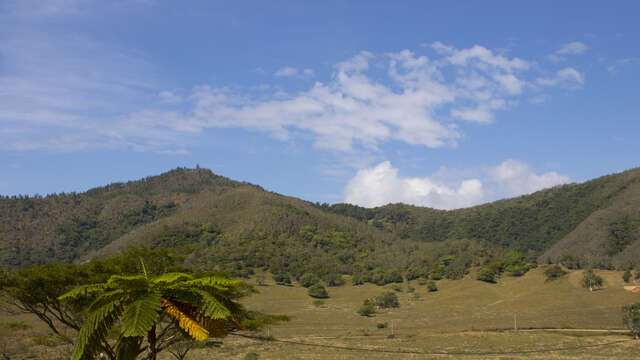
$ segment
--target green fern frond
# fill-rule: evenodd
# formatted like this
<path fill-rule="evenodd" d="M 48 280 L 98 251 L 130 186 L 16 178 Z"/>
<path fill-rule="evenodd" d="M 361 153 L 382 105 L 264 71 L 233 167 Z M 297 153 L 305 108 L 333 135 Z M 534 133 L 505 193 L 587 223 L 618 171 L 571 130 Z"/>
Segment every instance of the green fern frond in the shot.
<path fill-rule="evenodd" d="M 149 286 L 149 281 L 142 275 L 127 276 L 117 275 L 112 275 L 107 282 L 107 287 L 117 289 L 117 288 L 131 290 L 146 290 Z"/>
<path fill-rule="evenodd" d="M 137 299 L 131 303 L 126 305 L 122 318 L 122 335 L 126 337 L 144 336 L 151 329 L 158 319 L 160 310 L 162 309 L 161 297 L 160 293 L 152 292 Z"/>
<path fill-rule="evenodd" d="M 122 299 L 126 294 L 123 290 L 119 289 L 114 290 L 103 293 L 89 305 L 88 310 L 90 313 L 105 305 L 116 300 Z"/>
<path fill-rule="evenodd" d="M 122 310 L 120 302 L 116 301 L 105 305 L 97 309 L 89 315 L 79 332 L 73 347 L 72 352 L 71 360 L 76 360 L 93 359 L 99 350 L 100 344 L 106 337 L 110 328 L 114 325 Z"/>
<path fill-rule="evenodd" d="M 185 273 L 176 272 L 172 272 L 174 273 L 166 273 L 157 277 L 156 277 L 151 281 L 155 284 L 165 283 L 169 284 L 174 283 L 180 281 L 191 280 L 194 278 L 190 275 Z"/>
<path fill-rule="evenodd" d="M 86 296 L 88 294 L 101 291 L 106 288 L 106 284 L 90 284 L 86 285 L 80 286 L 58 297 L 58 301 L 59 300 L 63 301 L 68 300 L 82 296 Z"/>
<path fill-rule="evenodd" d="M 206 316 L 213 319 L 225 319 L 232 315 L 229 309 L 213 295 L 211 293 L 204 291 L 200 289 L 193 289 L 193 292 L 197 293 L 200 297 L 199 306 L 198 306 L 201 311 L 203 311 Z"/>
<path fill-rule="evenodd" d="M 189 281 L 187 281 L 181 284 L 188 287 L 193 286 L 212 287 L 222 291 L 227 291 L 231 287 L 239 284 L 241 282 L 234 280 L 213 276 L 209 277 L 200 278 Z"/>

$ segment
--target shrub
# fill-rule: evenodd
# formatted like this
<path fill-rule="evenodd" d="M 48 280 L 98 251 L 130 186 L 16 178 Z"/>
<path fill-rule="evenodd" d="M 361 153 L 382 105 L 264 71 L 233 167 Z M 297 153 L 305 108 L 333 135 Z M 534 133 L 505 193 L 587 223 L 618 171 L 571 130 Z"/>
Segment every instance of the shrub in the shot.
<path fill-rule="evenodd" d="M 379 330 L 380 329 L 387 328 L 388 327 L 388 323 L 386 322 L 382 323 L 377 323 L 376 326 Z"/>
<path fill-rule="evenodd" d="M 309 273 L 305 273 L 298 280 L 301 286 L 307 288 L 318 283 L 319 281 L 315 274 Z"/>
<path fill-rule="evenodd" d="M 336 273 L 331 273 L 327 275 L 326 275 L 324 279 L 327 285 L 331 287 L 340 286 L 344 285 L 344 281 L 341 275 Z"/>
<path fill-rule="evenodd" d="M 320 284 L 316 284 L 311 286 L 308 288 L 308 295 L 315 298 L 327 298 L 329 297 L 327 292 L 325 288 Z"/>
<path fill-rule="evenodd" d="M 427 279 L 425 278 L 419 278 L 418 280 L 418 284 L 423 286 L 427 284 Z"/>
<path fill-rule="evenodd" d="M 435 282 L 433 281 L 429 281 L 427 284 L 427 288 L 429 292 L 433 292 L 438 291 L 438 289 Z"/>
<path fill-rule="evenodd" d="M 582 281 L 581 283 L 584 288 L 588 288 L 591 291 L 593 291 L 593 288 L 598 288 L 602 287 L 603 283 L 603 278 L 596 274 L 595 273 L 592 269 L 589 269 L 584 272 Z"/>
<path fill-rule="evenodd" d="M 385 292 L 375 298 L 375 303 L 377 307 L 382 308 L 397 308 L 399 307 L 399 303 L 398 298 L 396 294 L 392 292 Z"/>
<path fill-rule="evenodd" d="M 544 275 L 546 276 L 546 280 L 549 281 L 557 279 L 567 274 L 568 273 L 564 270 L 558 265 L 553 265 L 549 267 L 544 271 Z"/>
<path fill-rule="evenodd" d="M 363 304 L 360 308 L 357 309 L 357 312 L 359 315 L 368 317 L 372 315 L 376 312 L 374 305 L 368 300 L 365 300 Z"/>
<path fill-rule="evenodd" d="M 627 327 L 631 332 L 635 339 L 640 339 L 640 302 L 627 306 L 623 306 L 622 310 L 623 316 L 623 325 Z"/>
<path fill-rule="evenodd" d="M 402 291 L 402 286 L 398 284 L 392 284 L 391 287 L 391 289 L 397 292 L 402 292 L 403 290 Z"/>
<path fill-rule="evenodd" d="M 629 283 L 631 279 L 632 275 L 630 270 L 626 270 L 622 277 L 622 278 L 625 283 Z"/>
<path fill-rule="evenodd" d="M 285 273 L 281 273 L 273 276 L 273 278 L 276 283 L 276 284 L 283 285 L 291 285 L 291 280 L 289 275 Z"/>
<path fill-rule="evenodd" d="M 497 274 L 494 269 L 493 269 L 489 267 L 483 267 L 483 268 L 479 270 L 476 276 L 476 279 L 482 281 L 490 283 L 494 283 L 496 282 Z"/>

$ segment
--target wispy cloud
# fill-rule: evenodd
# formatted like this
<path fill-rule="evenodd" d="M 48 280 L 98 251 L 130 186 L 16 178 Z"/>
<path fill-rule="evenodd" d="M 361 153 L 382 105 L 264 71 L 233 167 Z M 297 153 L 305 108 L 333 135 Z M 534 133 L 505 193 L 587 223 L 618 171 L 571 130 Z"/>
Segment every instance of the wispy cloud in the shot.
<path fill-rule="evenodd" d="M 590 48 L 586 44 L 576 41 L 565 44 L 559 49 L 552 54 L 548 55 L 547 58 L 552 61 L 556 62 L 565 61 L 567 58 L 567 56 L 574 55 L 579 55 L 584 53 Z"/>
<path fill-rule="evenodd" d="M 553 77 L 541 77 L 536 79 L 536 84 L 543 86 L 560 86 L 570 88 L 578 88 L 585 83 L 584 76 L 578 71 L 573 68 L 569 67 L 563 69 L 556 72 Z"/>
<path fill-rule="evenodd" d="M 315 74 L 314 73 L 312 69 L 308 69 L 298 70 L 297 68 L 293 67 L 285 67 L 276 71 L 274 74 L 277 77 L 311 77 Z"/>

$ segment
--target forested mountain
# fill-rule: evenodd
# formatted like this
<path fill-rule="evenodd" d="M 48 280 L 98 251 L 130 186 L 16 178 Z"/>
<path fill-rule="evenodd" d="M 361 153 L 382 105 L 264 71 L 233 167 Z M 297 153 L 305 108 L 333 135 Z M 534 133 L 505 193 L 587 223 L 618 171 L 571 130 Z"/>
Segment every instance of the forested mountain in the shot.
<path fill-rule="evenodd" d="M 0 261 L 8 266 L 17 267 L 55 261 L 72 262 L 117 253 L 132 245 L 175 248 L 183 252 L 193 267 L 216 267 L 242 275 L 261 267 L 275 273 L 286 273 L 297 277 L 306 272 L 312 272 L 331 281 L 341 274 L 350 274 L 365 281 L 390 282 L 408 271 L 416 276 L 436 271 L 438 276 L 459 277 L 469 266 L 482 264 L 501 257 L 508 251 L 521 253 L 530 261 L 562 261 L 608 267 L 638 266 L 640 261 L 640 168 L 582 183 L 559 186 L 532 194 L 464 209 L 446 211 L 396 204 L 371 209 L 345 204 L 316 204 L 266 191 L 258 186 L 234 181 L 214 174 L 210 170 L 179 168 L 160 175 L 126 183 L 117 183 L 78 194 L 59 194 L 42 197 L 0 197 Z"/>

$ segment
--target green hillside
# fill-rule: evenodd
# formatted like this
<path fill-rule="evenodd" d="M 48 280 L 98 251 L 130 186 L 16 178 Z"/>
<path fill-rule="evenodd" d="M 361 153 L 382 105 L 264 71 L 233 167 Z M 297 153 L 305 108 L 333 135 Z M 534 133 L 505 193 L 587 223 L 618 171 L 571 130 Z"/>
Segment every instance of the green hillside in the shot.
<path fill-rule="evenodd" d="M 337 279 L 339 274 L 353 274 L 354 278 L 377 283 L 399 281 L 407 270 L 414 276 L 426 276 L 434 270 L 444 277 L 459 278 L 473 265 L 481 265 L 501 258 L 506 251 L 519 251 L 530 261 L 567 260 L 567 253 L 576 258 L 568 260 L 607 268 L 637 266 L 640 258 L 640 168 L 582 183 L 560 186 L 532 194 L 464 209 L 446 211 L 396 204 L 371 209 L 345 204 L 321 205 L 265 191 L 258 186 L 234 181 L 214 174 L 210 170 L 177 168 L 164 174 L 126 183 L 117 183 L 78 194 L 59 194 L 42 197 L 0 197 L 0 262 L 15 267 L 58 261 L 69 262 L 115 254 L 132 245 L 175 248 L 185 253 L 193 268 L 213 266 L 245 277 L 258 268 L 297 277 L 309 271 L 328 280 Z"/>

